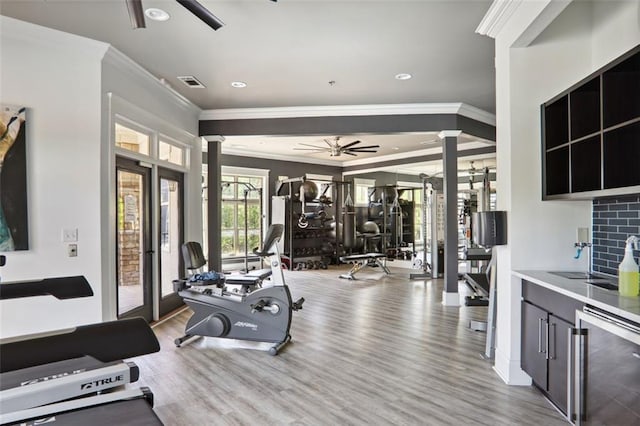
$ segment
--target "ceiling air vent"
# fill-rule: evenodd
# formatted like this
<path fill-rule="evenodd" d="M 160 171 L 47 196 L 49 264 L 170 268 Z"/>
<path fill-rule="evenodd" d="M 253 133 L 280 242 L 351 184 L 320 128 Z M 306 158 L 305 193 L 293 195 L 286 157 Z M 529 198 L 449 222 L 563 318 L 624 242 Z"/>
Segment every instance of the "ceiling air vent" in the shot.
<path fill-rule="evenodd" d="M 205 86 L 198 80 L 193 76 L 178 76 L 177 78 L 180 80 L 186 85 L 193 88 L 205 88 Z"/>

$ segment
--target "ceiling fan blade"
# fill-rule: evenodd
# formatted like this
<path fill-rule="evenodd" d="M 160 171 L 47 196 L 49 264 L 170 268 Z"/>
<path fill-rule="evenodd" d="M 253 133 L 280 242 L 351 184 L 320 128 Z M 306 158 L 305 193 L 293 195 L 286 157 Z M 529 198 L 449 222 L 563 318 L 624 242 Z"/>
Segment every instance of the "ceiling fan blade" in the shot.
<path fill-rule="evenodd" d="M 355 156 L 357 155 L 353 153 L 348 151 L 342 151 L 342 153 L 353 156 Z"/>
<path fill-rule="evenodd" d="M 326 150 L 327 148 L 320 146 L 310 144 L 306 143 L 299 143 L 299 145 L 301 145 L 311 147 L 322 150 Z"/>
<path fill-rule="evenodd" d="M 145 20 L 144 12 L 141 0 L 125 0 L 131 22 L 132 27 L 133 29 L 144 28 L 146 27 Z"/>
<path fill-rule="evenodd" d="M 356 150 L 350 149 L 346 151 L 342 151 L 342 152 L 347 153 L 375 153 L 378 151 L 374 150 Z"/>
<path fill-rule="evenodd" d="M 366 149 L 378 148 L 381 146 L 377 145 L 372 145 L 370 146 L 364 146 L 349 148 L 347 148 L 353 150 Z M 345 149 L 345 147 L 342 148 Z"/>
<path fill-rule="evenodd" d="M 357 141 L 354 141 L 342 146 L 341 149 L 343 149 L 343 150 L 357 144 L 361 143 L 361 141 L 359 140 L 355 140 Z"/>
<path fill-rule="evenodd" d="M 175 0 L 180 4 L 188 10 L 202 21 L 209 26 L 215 31 L 224 26 L 224 23 L 218 18 L 214 15 L 205 7 L 199 3 L 195 0 Z"/>
<path fill-rule="evenodd" d="M 333 148 L 334 146 L 331 141 L 327 139 L 323 139 L 326 144 L 330 147 Z M 337 139 L 336 141 L 336 146 L 337 144 Z"/>
<path fill-rule="evenodd" d="M 322 148 L 293 148 L 293 150 L 302 150 L 318 152 L 326 152 L 328 151 Z"/>

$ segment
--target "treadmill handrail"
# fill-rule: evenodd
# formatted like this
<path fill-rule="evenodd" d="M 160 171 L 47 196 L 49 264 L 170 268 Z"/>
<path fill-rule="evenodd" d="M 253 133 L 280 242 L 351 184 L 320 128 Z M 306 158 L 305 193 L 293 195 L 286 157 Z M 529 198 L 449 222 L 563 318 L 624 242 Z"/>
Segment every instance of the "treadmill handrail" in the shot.
<path fill-rule="evenodd" d="M 93 292 L 91 286 L 84 276 L 71 276 L 67 277 L 46 278 L 39 280 L 35 280 L 12 282 L 6 282 L 0 283 L 0 300 L 38 296 L 50 295 L 60 299 L 68 299 L 93 296 Z"/>
<path fill-rule="evenodd" d="M 115 361 L 160 351 L 160 346 L 157 338 L 150 327 L 144 319 L 140 317 L 80 326 L 70 330 L 64 330 L 59 334 L 51 334 L 36 338 L 27 335 L 23 341 L 12 338 L 8 343 L 0 343 L 0 373 L 63 360 L 81 357 L 87 355 L 103 362 Z"/>

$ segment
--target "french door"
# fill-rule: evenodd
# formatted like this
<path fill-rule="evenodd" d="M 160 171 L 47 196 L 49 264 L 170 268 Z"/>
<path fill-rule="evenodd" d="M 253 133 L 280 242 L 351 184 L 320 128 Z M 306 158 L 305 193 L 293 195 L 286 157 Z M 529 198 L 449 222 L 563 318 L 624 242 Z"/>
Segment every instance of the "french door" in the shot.
<path fill-rule="evenodd" d="M 151 198 L 150 184 L 151 180 L 151 169 L 140 165 L 135 161 L 118 157 L 116 161 L 117 236 L 116 253 L 117 301 L 117 310 L 118 318 L 141 316 L 150 322 L 153 318 L 152 279 L 152 255 L 150 202 Z"/>
<path fill-rule="evenodd" d="M 159 184 L 159 233 L 158 237 L 159 245 L 159 279 L 160 285 L 159 298 L 159 316 L 161 317 L 174 310 L 183 304 L 182 300 L 174 291 L 172 281 L 183 277 L 184 265 L 181 253 L 181 247 L 183 243 L 183 191 L 183 174 L 175 171 L 159 168 L 158 172 Z"/>

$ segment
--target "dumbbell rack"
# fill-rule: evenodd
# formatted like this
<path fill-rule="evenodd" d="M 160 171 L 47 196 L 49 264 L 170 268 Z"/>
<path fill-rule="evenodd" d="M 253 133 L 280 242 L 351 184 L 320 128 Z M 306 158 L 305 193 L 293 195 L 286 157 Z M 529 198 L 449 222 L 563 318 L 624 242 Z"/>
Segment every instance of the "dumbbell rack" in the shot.
<path fill-rule="evenodd" d="M 276 195 L 272 197 L 272 223 L 282 223 L 285 227 L 285 234 L 279 244 L 280 252 L 290 257 L 291 268 L 296 269 L 297 264 L 304 265 L 304 269 L 313 269 L 326 268 L 327 263 L 337 262 L 337 251 L 338 246 L 337 235 L 332 233 L 331 222 L 336 219 L 336 213 L 335 199 L 329 202 L 323 202 L 319 200 L 305 201 L 303 185 L 304 178 L 296 178 L 285 181 L 278 189 Z M 299 225 L 299 218 L 305 213 L 309 215 L 304 228 Z M 325 211 L 324 215 L 316 217 L 310 215 L 319 210 Z M 284 195 L 279 194 L 287 189 L 288 193 Z M 333 185 L 333 181 L 326 184 Z M 293 196 L 297 192 L 299 197 Z M 337 194 L 332 194 L 335 198 Z"/>

